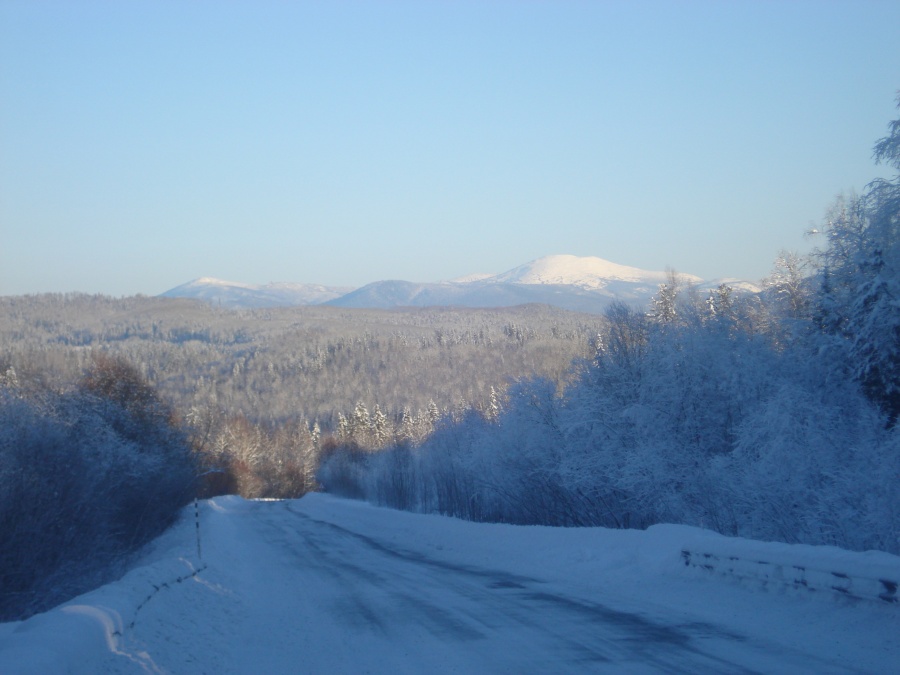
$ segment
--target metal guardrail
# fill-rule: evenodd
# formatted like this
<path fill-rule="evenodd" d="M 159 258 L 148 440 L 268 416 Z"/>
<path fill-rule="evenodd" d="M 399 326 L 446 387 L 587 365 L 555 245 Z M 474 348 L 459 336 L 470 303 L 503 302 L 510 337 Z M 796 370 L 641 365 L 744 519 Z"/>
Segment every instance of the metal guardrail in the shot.
<path fill-rule="evenodd" d="M 900 604 L 897 579 L 852 575 L 839 571 L 821 570 L 804 565 L 745 559 L 737 556 L 682 549 L 681 556 L 686 566 L 742 580 L 758 581 L 765 585 L 815 592 L 830 592 L 845 597 L 863 600 L 878 600 L 893 604 Z"/>

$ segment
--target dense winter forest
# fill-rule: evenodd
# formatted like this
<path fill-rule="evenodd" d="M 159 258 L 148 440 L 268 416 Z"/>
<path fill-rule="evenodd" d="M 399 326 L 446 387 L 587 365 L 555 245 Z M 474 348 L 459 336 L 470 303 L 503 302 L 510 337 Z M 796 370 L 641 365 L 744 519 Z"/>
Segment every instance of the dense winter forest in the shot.
<path fill-rule="evenodd" d="M 760 294 L 740 294 L 725 286 L 704 295 L 672 273 L 647 308 L 615 304 L 601 317 L 536 306 L 497 310 L 350 310 L 320 307 L 232 311 L 177 299 L 52 295 L 0 298 L 0 621 L 37 612 L 108 577 L 134 551 L 162 531 L 193 496 L 235 491 L 249 497 L 290 497 L 316 488 L 400 508 L 496 522 L 643 527 L 660 522 L 688 523 L 747 537 L 900 552 L 900 177 L 870 182 L 862 195 L 840 196 L 827 211 L 812 256 L 781 253 Z M 875 146 L 875 160 L 900 171 L 900 119 Z"/>

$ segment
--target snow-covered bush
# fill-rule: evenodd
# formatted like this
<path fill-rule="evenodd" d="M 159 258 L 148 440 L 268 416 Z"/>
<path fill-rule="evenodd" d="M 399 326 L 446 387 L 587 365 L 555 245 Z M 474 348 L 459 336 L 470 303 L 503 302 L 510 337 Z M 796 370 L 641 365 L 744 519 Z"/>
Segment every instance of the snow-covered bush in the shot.
<path fill-rule="evenodd" d="M 191 498 L 196 474 L 192 450 L 167 409 L 129 365 L 100 356 L 77 387 L 63 392 L 6 382 L 0 385 L 0 620 L 19 618 L 62 601 L 107 577 L 124 556 L 162 532 L 175 518 L 181 506 Z"/>

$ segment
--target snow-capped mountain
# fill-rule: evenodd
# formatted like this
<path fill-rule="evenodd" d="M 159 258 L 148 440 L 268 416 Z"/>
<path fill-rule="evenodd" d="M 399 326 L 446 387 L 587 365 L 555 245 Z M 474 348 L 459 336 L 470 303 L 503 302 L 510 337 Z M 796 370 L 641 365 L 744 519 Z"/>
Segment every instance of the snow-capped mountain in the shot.
<path fill-rule="evenodd" d="M 314 284 L 278 282 L 261 285 L 255 285 L 221 280 L 209 277 L 201 277 L 160 294 L 164 297 L 178 297 L 198 299 L 226 308 L 255 308 L 320 304 L 339 297 L 352 290 L 352 287 L 332 287 Z"/>
<path fill-rule="evenodd" d="M 485 280 L 496 283 L 571 285 L 590 290 L 600 290 L 606 288 L 612 282 L 624 282 L 655 286 L 666 281 L 666 272 L 650 271 L 618 264 L 596 257 L 580 257 L 572 255 L 552 255 L 537 259 Z M 703 281 L 698 277 L 687 274 L 678 275 L 686 281 L 697 283 Z"/>
<path fill-rule="evenodd" d="M 659 285 L 666 282 L 667 273 L 620 265 L 597 257 L 582 257 L 571 255 L 551 255 L 534 260 L 499 274 L 472 274 L 449 281 L 424 283 L 395 280 L 377 281 L 356 289 L 304 284 L 276 283 L 259 286 L 224 281 L 203 277 L 162 294 L 168 297 L 191 297 L 227 307 L 265 307 L 320 304 L 354 308 L 380 308 L 437 306 L 500 307 L 534 303 L 542 303 L 576 311 L 601 312 L 614 300 L 643 305 L 658 291 Z M 680 279 L 704 289 L 713 289 L 723 282 L 740 291 L 755 292 L 760 290 L 751 283 L 733 279 L 706 281 L 691 274 L 678 274 Z"/>
<path fill-rule="evenodd" d="M 473 307 L 496 307 L 535 303 L 548 304 L 575 311 L 601 312 L 614 300 L 644 305 L 667 279 L 667 272 L 645 270 L 621 265 L 596 257 L 580 257 L 572 255 L 552 255 L 537 259 L 497 275 L 474 274 L 447 282 L 429 283 L 414 283 L 402 281 L 382 281 L 371 283 L 326 304 L 338 306 L 361 308 L 386 308 L 402 306 L 424 306 L 451 305 Z M 687 283 L 702 284 L 702 278 L 689 274 L 678 274 Z"/>

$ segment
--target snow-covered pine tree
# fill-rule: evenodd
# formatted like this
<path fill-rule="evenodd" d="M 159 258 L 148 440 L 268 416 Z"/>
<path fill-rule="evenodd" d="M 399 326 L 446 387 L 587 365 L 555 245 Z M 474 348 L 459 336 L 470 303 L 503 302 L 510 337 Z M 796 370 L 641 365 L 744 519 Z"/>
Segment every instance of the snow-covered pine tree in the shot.
<path fill-rule="evenodd" d="M 486 418 L 492 421 L 497 421 L 502 413 L 502 405 L 499 394 L 492 384 L 490 390 L 488 406 L 485 412 L 486 414 Z"/>
<path fill-rule="evenodd" d="M 376 448 L 381 448 L 388 444 L 392 437 L 388 418 L 376 402 L 370 421 L 370 429 L 373 443 Z"/>
<path fill-rule="evenodd" d="M 358 401 L 349 422 L 349 430 L 351 439 L 359 445 L 365 447 L 369 444 L 370 438 L 370 418 L 368 410 L 362 401 Z"/>
<path fill-rule="evenodd" d="M 416 439 L 415 423 L 409 407 L 407 405 L 402 409 L 399 427 L 399 438 L 400 442 L 412 442 Z"/>
<path fill-rule="evenodd" d="M 676 305 L 677 291 L 677 286 L 665 283 L 659 285 L 658 293 L 651 300 L 651 305 L 650 316 L 656 323 L 667 324 L 673 322 L 677 315 Z"/>

